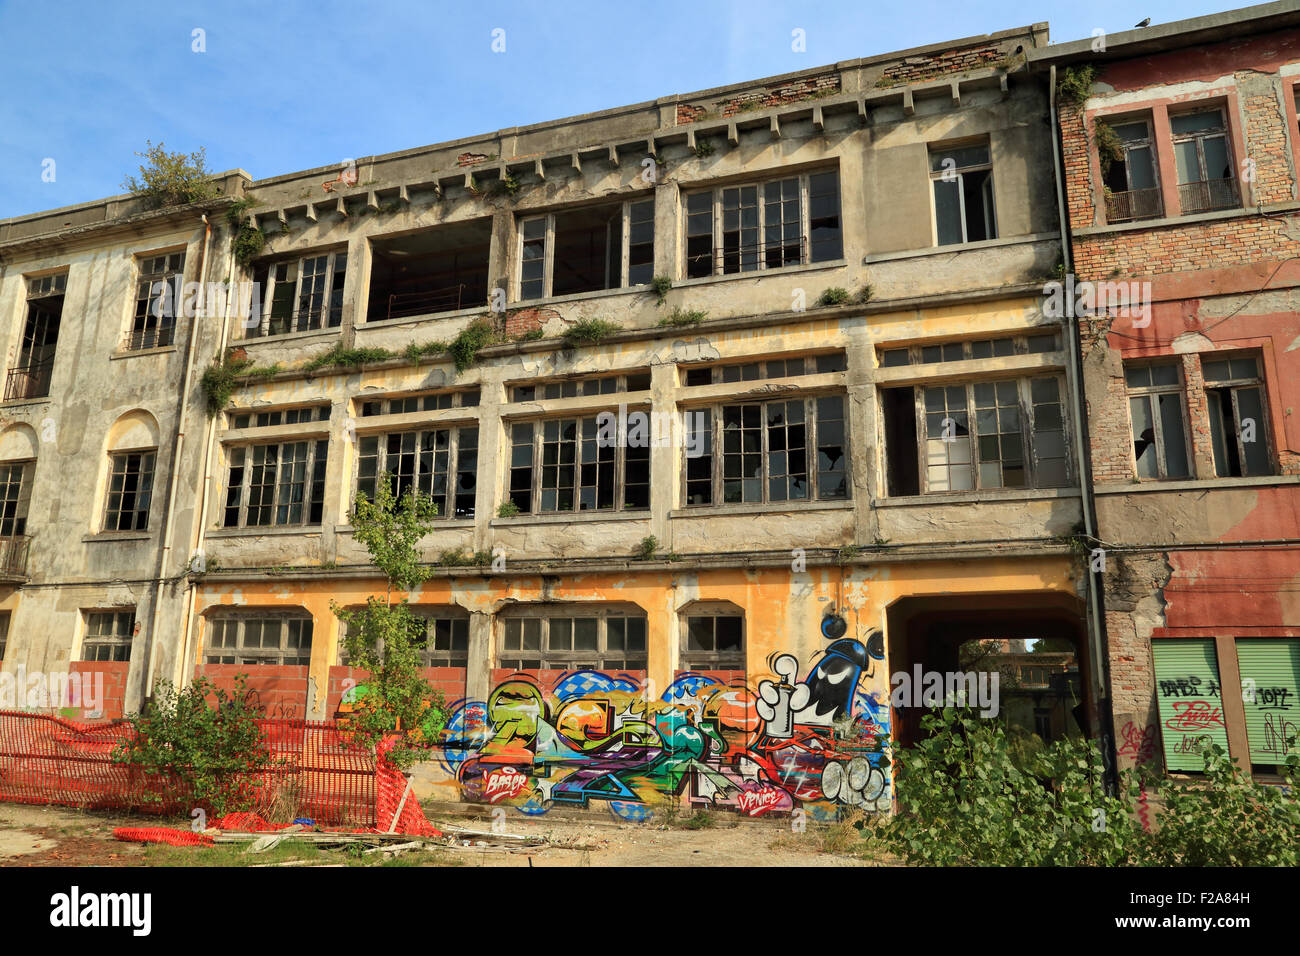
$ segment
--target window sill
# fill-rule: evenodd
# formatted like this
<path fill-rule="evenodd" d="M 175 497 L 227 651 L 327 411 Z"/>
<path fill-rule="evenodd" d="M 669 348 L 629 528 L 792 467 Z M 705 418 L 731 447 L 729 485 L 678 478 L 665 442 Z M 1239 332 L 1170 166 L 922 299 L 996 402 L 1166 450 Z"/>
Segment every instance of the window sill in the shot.
<path fill-rule="evenodd" d="M 531 514 L 522 514 L 506 518 L 502 517 L 495 517 L 488 523 L 492 527 L 507 527 L 534 524 L 564 524 L 615 521 L 647 520 L 652 516 L 649 508 L 638 511 L 579 512 Z"/>
<path fill-rule="evenodd" d="M 155 536 L 155 532 L 147 531 L 106 531 L 88 534 L 82 537 L 82 542 L 115 542 L 152 540 Z"/>
<path fill-rule="evenodd" d="M 605 297 L 647 294 L 653 294 L 653 286 L 649 282 L 637 285 L 610 289 L 598 290 L 532 299 L 514 301 L 510 303 L 511 309 L 525 310 L 531 308 L 545 307 L 564 303 L 585 301 Z"/>
<path fill-rule="evenodd" d="M 853 506 L 852 499 L 837 499 L 828 501 L 781 502 L 775 503 L 738 503 L 703 506 L 690 506 L 669 511 L 669 519 L 696 517 L 739 515 L 778 515 L 783 513 L 825 510 L 851 510 Z"/>
<path fill-rule="evenodd" d="M 0 407 L 5 408 L 16 408 L 31 405 L 47 404 L 52 401 L 51 396 L 47 395 L 33 398 L 12 399 L 10 400 L 0 401 Z"/>
<path fill-rule="evenodd" d="M 486 309 L 486 305 L 476 307 L 466 308 L 453 311 L 430 313 L 414 316 L 406 316 L 390 319 L 367 320 L 356 324 L 355 328 L 358 333 L 364 333 L 368 330 L 377 330 L 389 328 L 403 328 L 423 325 L 432 321 L 451 320 L 481 316 Z"/>
<path fill-rule="evenodd" d="M 1052 488 L 1048 489 L 997 489 L 967 492 L 938 492 L 920 495 L 876 499 L 871 503 L 875 508 L 930 506 L 946 504 L 990 503 L 1073 498 L 1082 497 L 1079 488 Z"/>
<path fill-rule="evenodd" d="M 471 529 L 475 527 L 477 521 L 473 518 L 459 518 L 449 519 L 435 518 L 432 533 L 440 530 L 451 529 Z M 340 525 L 335 527 L 335 534 L 350 536 L 355 533 L 355 527 L 351 525 Z"/>
<path fill-rule="evenodd" d="M 928 247 L 919 249 L 872 254 L 863 257 L 863 263 L 868 265 L 892 261 L 969 251 L 974 251 L 1015 245 L 1040 243 L 1047 241 L 1060 241 L 1057 233 L 1039 233 L 1027 235 L 1007 237 L 981 241 Z"/>
<path fill-rule="evenodd" d="M 1174 216 L 1169 216 L 1112 224 L 1106 224 L 1071 230 L 1075 236 L 1094 236 L 1138 230 L 1185 225 L 1261 215 L 1262 207 L 1252 206 L 1240 206 L 1234 208 L 1209 212 Z M 1267 207 L 1270 213 L 1289 211 L 1300 207 L 1300 203 L 1291 203 L 1271 204 Z"/>
<path fill-rule="evenodd" d="M 767 276 L 787 276 L 810 272 L 824 271 L 845 268 L 848 263 L 847 259 L 839 259 L 796 266 L 788 266 L 771 269 L 761 269 L 744 272 L 674 280 L 672 289 L 687 288 L 734 281 L 762 279 Z"/>
<path fill-rule="evenodd" d="M 1300 484 L 1300 475 L 1277 475 L 1271 476 L 1200 479 L 1181 479 L 1169 480 L 1145 479 L 1135 483 L 1121 483 L 1111 482 L 1097 485 L 1094 491 L 1096 495 L 1109 495 L 1156 492 L 1202 491 L 1207 490 L 1295 485 Z"/>
<path fill-rule="evenodd" d="M 125 350 L 118 350 L 109 355 L 110 360 L 116 360 L 141 356 L 165 354 L 177 351 L 178 346 L 174 345 L 143 349 Z"/>
<path fill-rule="evenodd" d="M 217 539 L 247 537 L 278 536 L 290 536 L 305 535 L 315 537 L 319 537 L 323 530 L 321 525 L 298 525 L 294 526 L 270 526 L 255 528 L 223 528 L 209 529 L 204 536 L 209 539 Z"/>

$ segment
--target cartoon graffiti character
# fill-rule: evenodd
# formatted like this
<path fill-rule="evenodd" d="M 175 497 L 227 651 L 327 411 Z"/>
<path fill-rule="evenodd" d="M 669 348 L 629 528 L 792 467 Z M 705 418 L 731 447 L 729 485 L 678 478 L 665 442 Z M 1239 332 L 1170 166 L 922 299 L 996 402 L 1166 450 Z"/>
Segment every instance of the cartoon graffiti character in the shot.
<path fill-rule="evenodd" d="M 794 710 L 806 704 L 809 692 L 807 685 L 801 684 L 797 689 L 793 683 L 798 671 L 798 660 L 791 655 L 779 655 L 773 662 L 773 670 L 780 678 L 780 682 L 763 681 L 759 683 L 760 696 L 756 704 L 757 713 L 766 723 L 766 732 L 771 737 L 784 739 L 793 736 Z"/>
<path fill-rule="evenodd" d="M 854 696 L 861 672 L 867 663 L 866 647 L 856 640 L 842 639 L 832 643 L 803 683 L 807 691 L 795 705 L 795 724 L 830 727 L 837 721 L 845 720 L 852 713 Z"/>

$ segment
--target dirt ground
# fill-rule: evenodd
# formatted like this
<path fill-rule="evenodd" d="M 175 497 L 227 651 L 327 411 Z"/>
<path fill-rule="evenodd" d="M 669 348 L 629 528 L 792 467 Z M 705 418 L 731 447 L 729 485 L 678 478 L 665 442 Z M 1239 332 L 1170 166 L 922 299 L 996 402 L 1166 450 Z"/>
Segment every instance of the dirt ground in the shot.
<path fill-rule="evenodd" d="M 505 832 L 546 840 L 541 847 L 510 847 L 459 831 L 489 831 L 487 821 L 430 814 L 430 819 L 457 837 L 416 857 L 369 856 L 362 865 L 541 866 L 864 866 L 889 864 L 889 859 L 867 852 L 851 827 L 810 827 L 803 833 L 792 832 L 788 822 L 740 820 L 732 815 L 720 813 L 689 818 L 673 826 L 618 824 L 595 815 L 590 823 L 580 818 L 553 819 L 511 816 Z M 111 832 L 116 826 L 185 826 L 184 821 L 161 821 L 154 817 L 79 811 L 67 808 L 0 804 L 0 867 L 212 865 L 358 865 L 360 857 L 336 851 L 282 847 L 275 854 L 250 856 L 240 847 L 225 844 L 214 848 L 151 846 L 116 841 Z"/>

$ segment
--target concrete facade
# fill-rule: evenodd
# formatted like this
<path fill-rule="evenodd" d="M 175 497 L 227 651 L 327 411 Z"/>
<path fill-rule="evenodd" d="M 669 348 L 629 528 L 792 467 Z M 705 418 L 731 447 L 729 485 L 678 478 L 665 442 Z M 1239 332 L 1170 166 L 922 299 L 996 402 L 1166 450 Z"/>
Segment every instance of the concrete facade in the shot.
<path fill-rule="evenodd" d="M 32 280 L 64 269 L 67 293 L 49 397 L 3 403 L 0 463 L 36 460 L 29 510 L 30 560 L 8 585 L 5 672 L 78 660 L 92 610 L 133 607 L 138 629 L 125 662 L 123 708 L 134 711 L 155 679 L 228 681 L 240 669 L 271 716 L 333 717 L 358 679 L 342 659 L 334 604 L 359 605 L 379 586 L 347 518 L 359 485 L 376 470 L 407 470 L 451 487 L 423 551 L 434 576 L 409 598 L 434 624 L 428 671 L 454 710 L 440 757 L 419 773 L 425 792 L 540 811 L 555 805 L 596 806 L 635 820 L 666 800 L 753 812 L 888 807 L 881 742 L 914 738 L 921 707 L 890 707 L 890 673 L 961 670 L 966 646 L 983 640 L 1050 640 L 1056 682 L 1037 715 L 1045 734 L 1107 735 L 1110 688 L 1079 542 L 1086 531 L 1072 330 L 1046 312 L 1043 288 L 1063 261 L 1048 88 L 1028 60 L 1048 39 L 1041 25 L 971 38 L 263 180 L 232 172 L 211 204 L 131 219 L 126 198 L 0 223 L 0 305 L 17 367 Z M 178 324 L 175 345 L 116 356 L 144 258 L 184 248 L 187 280 L 255 282 L 264 298 L 256 320 L 235 309 Z M 103 532 L 112 453 L 157 449 L 153 504 L 144 531 Z M 665 423 L 662 441 L 620 440 L 608 455 L 570 432 L 601 413 L 628 411 Z M 217 415 L 206 415 L 201 372 L 230 353 L 255 364 Z M 497 336 L 464 371 L 432 347 L 483 321 Z M 263 232 L 266 247 L 248 264 L 235 261 L 228 208 Z M 712 458 L 692 457 L 685 424 L 708 412 Z M 593 343 L 565 336 L 591 319 L 618 326 Z M 324 362 L 335 349 L 367 349 L 350 364 Z M 57 438 L 39 443 L 48 417 Z"/>

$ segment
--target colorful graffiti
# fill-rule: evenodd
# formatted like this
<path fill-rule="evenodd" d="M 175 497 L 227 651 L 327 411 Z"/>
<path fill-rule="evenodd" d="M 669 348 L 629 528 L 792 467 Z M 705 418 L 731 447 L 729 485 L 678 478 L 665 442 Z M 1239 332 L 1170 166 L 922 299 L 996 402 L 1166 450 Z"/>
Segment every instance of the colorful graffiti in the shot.
<path fill-rule="evenodd" d="M 888 765 L 883 759 L 889 732 L 888 704 L 862 688 L 880 641 L 833 640 L 799 681 L 796 657 L 778 654 L 770 660 L 773 677 L 751 689 L 745 681 L 683 671 L 658 698 L 649 693 L 647 682 L 632 675 L 585 671 L 567 672 L 546 689 L 528 674 L 513 675 L 496 686 L 486 701 L 462 701 L 455 707 L 441 738 L 441 763 L 466 800 L 512 806 L 527 814 L 543 813 L 554 807 L 589 807 L 603 803 L 615 817 L 640 821 L 671 802 L 698 808 L 728 808 L 753 816 L 802 810 L 817 819 L 832 817 L 844 808 L 887 809 L 891 800 Z"/>

